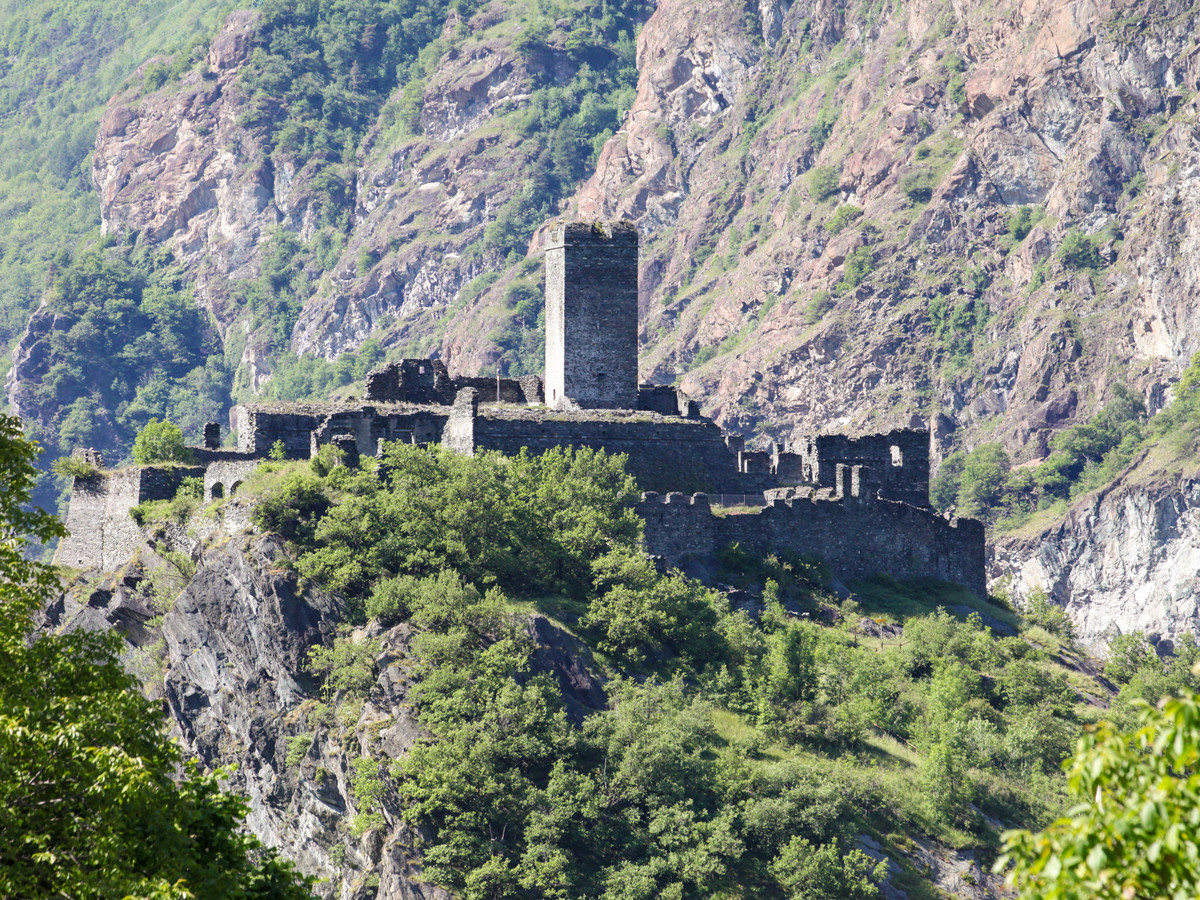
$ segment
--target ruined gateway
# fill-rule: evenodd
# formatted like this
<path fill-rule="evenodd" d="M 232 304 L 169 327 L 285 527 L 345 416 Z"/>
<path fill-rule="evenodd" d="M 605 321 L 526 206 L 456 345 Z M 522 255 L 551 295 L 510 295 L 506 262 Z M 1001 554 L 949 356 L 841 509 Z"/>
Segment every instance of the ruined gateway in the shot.
<path fill-rule="evenodd" d="M 128 511 L 142 501 L 171 498 L 183 477 L 203 475 L 207 502 L 233 496 L 241 482 L 274 448 L 295 459 L 311 457 L 325 443 L 342 447 L 347 465 L 359 465 L 362 456 L 378 454 L 382 441 L 440 444 L 462 454 L 483 450 L 539 452 L 556 446 L 591 447 L 628 455 L 630 471 L 645 491 L 636 509 L 646 522 L 647 550 L 674 565 L 690 555 L 708 555 L 734 541 L 753 551 L 788 549 L 823 560 L 837 577 L 850 580 L 884 573 L 899 578 L 934 577 L 960 584 L 980 596 L 986 596 L 984 528 L 977 520 L 943 518 L 929 506 L 929 432 L 909 429 L 862 437 L 823 435 L 764 451 L 747 451 L 742 438 L 726 434 L 691 401 L 669 386 L 638 384 L 638 233 L 631 223 L 559 223 L 551 227 L 546 245 L 546 365 L 544 378 L 453 377 L 441 360 L 402 360 L 369 375 L 362 403 L 247 404 L 236 408 L 237 449 L 220 449 L 220 427 L 209 424 L 194 467 L 133 467 L 75 479 L 66 523 L 72 535 L 60 544 L 55 562 L 78 568 L 112 568 L 126 562 L 144 538 Z M 231 503 L 220 518 L 224 531 L 248 528 L 248 510 Z M 716 516 L 711 507 L 730 498 L 757 511 Z M 102 463 L 95 451 L 75 451 L 94 463 Z"/>

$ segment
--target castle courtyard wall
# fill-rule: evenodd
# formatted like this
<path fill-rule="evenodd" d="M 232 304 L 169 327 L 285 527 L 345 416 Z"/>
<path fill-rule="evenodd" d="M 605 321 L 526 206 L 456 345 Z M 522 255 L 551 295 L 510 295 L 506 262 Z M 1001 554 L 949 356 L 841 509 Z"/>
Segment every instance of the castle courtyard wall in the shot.
<path fill-rule="evenodd" d="M 982 598 L 987 596 L 983 523 L 968 519 L 948 520 L 927 509 L 900 502 L 862 498 L 776 500 L 758 513 L 714 516 L 706 496 L 647 494 L 636 509 L 645 522 L 648 552 L 676 565 L 689 555 L 708 556 L 733 543 L 761 555 L 783 548 L 824 561 L 841 579 L 861 579 L 884 573 L 900 579 L 930 577 L 960 584 Z"/>

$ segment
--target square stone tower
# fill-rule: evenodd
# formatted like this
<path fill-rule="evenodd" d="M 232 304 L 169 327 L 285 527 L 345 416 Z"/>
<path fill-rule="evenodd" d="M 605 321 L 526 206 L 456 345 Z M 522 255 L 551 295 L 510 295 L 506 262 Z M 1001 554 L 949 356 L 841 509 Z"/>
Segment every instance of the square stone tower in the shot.
<path fill-rule="evenodd" d="M 551 227 L 547 240 L 545 269 L 546 333 L 545 402 L 553 408 L 633 409 L 637 407 L 638 373 L 638 232 L 631 222 L 603 223 L 558 222 Z"/>

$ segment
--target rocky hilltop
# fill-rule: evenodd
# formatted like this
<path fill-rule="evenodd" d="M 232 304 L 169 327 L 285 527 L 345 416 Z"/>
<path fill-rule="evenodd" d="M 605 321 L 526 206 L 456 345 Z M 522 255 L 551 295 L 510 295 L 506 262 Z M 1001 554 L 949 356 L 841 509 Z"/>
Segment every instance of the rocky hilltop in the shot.
<path fill-rule="evenodd" d="M 1017 463 L 1046 457 L 1053 434 L 1099 410 L 1118 383 L 1132 387 L 1153 414 L 1171 399 L 1173 382 L 1200 346 L 1196 259 L 1198 209 L 1196 7 L 1187 2 L 802 2 L 712 3 L 701 17 L 685 0 L 624 4 L 622 20 L 601 34 L 582 3 L 563 19 L 538 20 L 507 0 L 492 0 L 463 13 L 445 8 L 413 63 L 367 110 L 355 153 L 339 157 L 291 148 L 278 132 L 295 112 L 285 99 L 248 86 L 272 40 L 258 13 L 234 13 L 214 37 L 202 64 L 164 86 L 137 79 L 108 105 L 91 164 L 106 230 L 170 252 L 216 320 L 242 398 L 270 387 L 272 373 L 300 354 L 333 361 L 371 342 L 394 354 L 438 353 L 460 372 L 537 370 L 540 225 L 553 214 L 634 219 L 643 233 L 641 317 L 643 379 L 682 385 L 724 426 L 765 441 L 823 428 L 868 431 L 929 422 L 942 453 L 999 440 Z M 296 239 L 295 311 L 265 314 L 248 307 L 244 286 L 264 277 L 283 235 Z M 50 367 L 41 342 L 57 320 L 45 315 L 17 349 L 8 395 Z M 1089 592 L 1045 571 L 1061 603 L 1086 604 Z M 1133 568 L 1111 588 L 1132 603 L 1138 589 Z M 1007 560 L 1033 545 L 1001 539 Z"/>

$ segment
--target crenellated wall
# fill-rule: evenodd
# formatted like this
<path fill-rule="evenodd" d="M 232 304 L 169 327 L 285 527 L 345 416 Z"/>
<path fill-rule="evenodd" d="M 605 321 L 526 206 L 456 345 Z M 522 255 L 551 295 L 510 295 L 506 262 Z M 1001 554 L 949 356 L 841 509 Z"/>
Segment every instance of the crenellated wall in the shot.
<path fill-rule="evenodd" d="M 900 502 L 850 496 L 834 499 L 771 500 L 767 507 L 756 513 L 713 515 L 707 495 L 661 494 L 648 493 L 636 507 L 645 522 L 648 551 L 675 565 L 688 555 L 708 556 L 734 542 L 762 555 L 783 548 L 824 561 L 836 576 L 844 580 L 887 574 L 899 579 L 930 577 L 960 584 L 979 596 L 986 598 L 985 540 L 983 524 L 971 519 L 948 520 L 927 509 Z"/>

